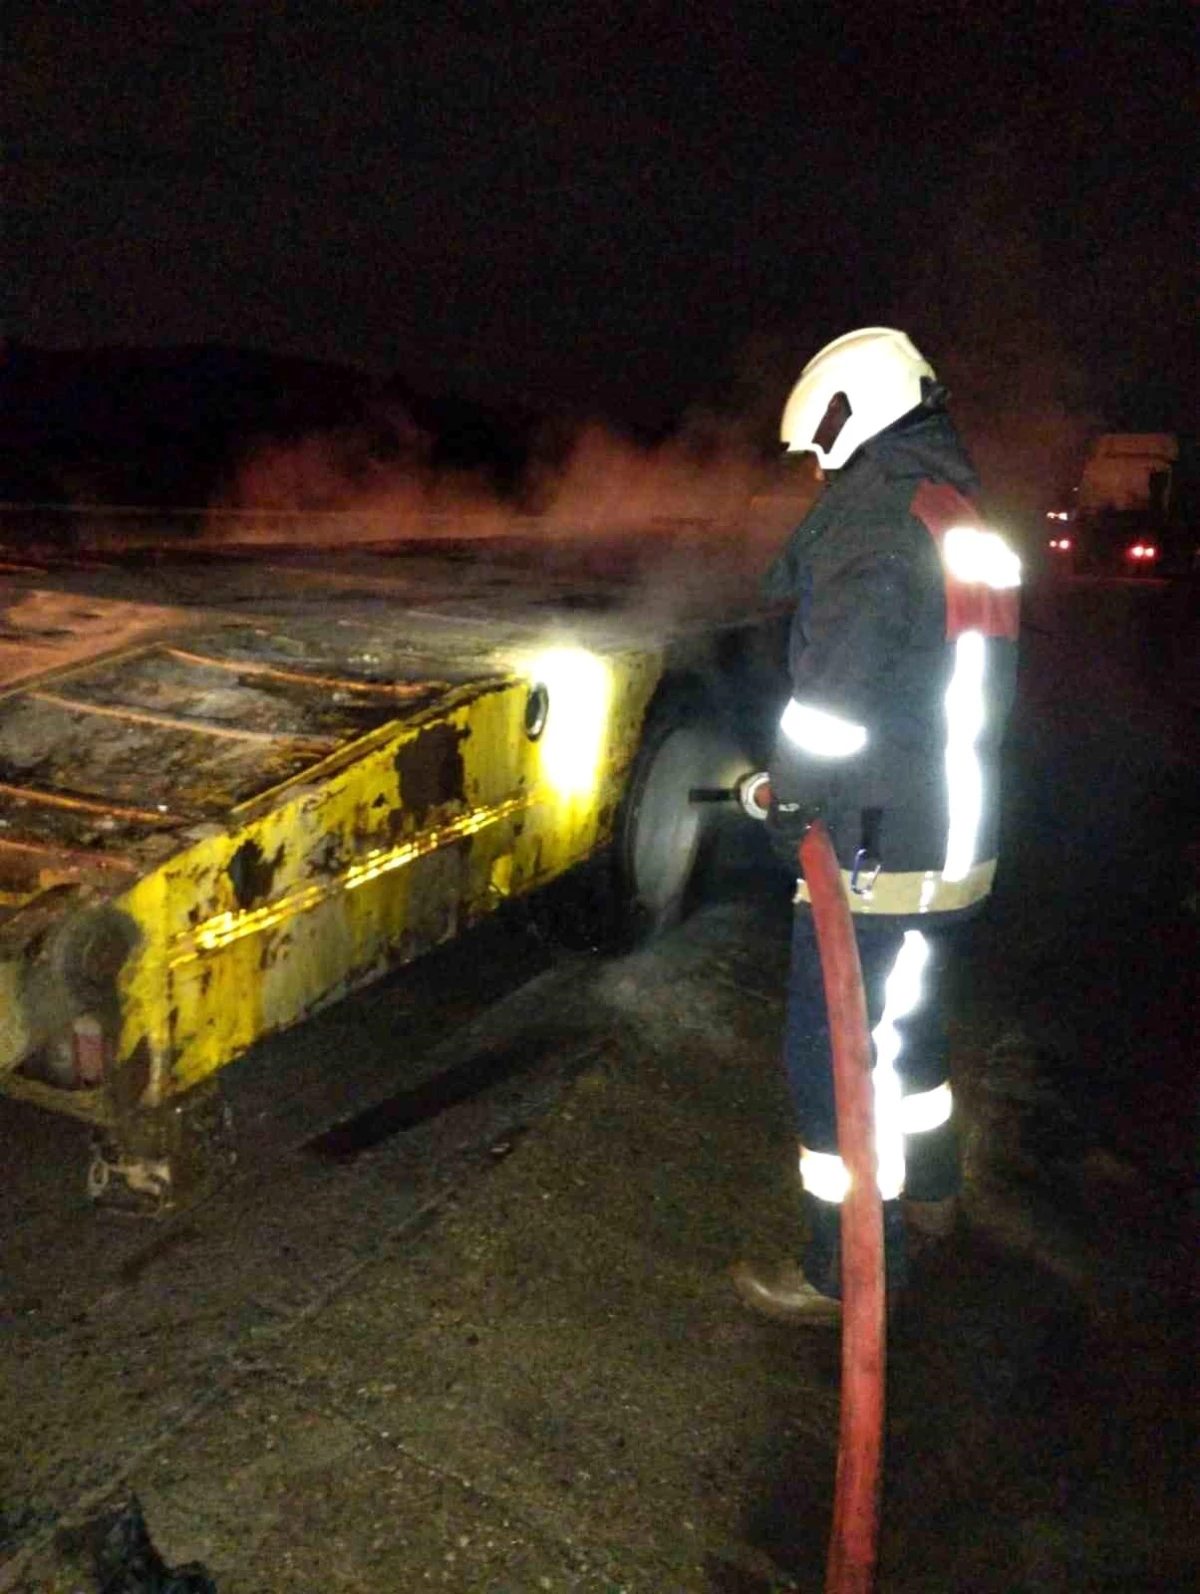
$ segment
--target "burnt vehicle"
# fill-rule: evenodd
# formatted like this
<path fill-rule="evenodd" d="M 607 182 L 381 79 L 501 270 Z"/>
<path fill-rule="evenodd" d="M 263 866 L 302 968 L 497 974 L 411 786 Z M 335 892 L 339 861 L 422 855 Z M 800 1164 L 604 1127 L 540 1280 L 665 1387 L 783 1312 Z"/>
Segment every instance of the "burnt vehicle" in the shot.
<path fill-rule="evenodd" d="M 762 758 L 782 698 L 783 619 L 693 551 L 651 583 L 630 543 L 608 552 L 580 538 L 465 545 L 408 543 L 390 549 L 188 552 L 83 560 L 11 557 L 0 575 L 0 1091 L 92 1125 L 91 1195 L 167 1208 L 204 1176 L 205 1149 L 220 1140 L 220 1074 L 254 1043 L 467 930 L 486 915 L 583 865 L 602 866 L 638 922 L 659 925 L 679 915 L 713 810 L 688 803 L 690 788 L 724 785 Z"/>

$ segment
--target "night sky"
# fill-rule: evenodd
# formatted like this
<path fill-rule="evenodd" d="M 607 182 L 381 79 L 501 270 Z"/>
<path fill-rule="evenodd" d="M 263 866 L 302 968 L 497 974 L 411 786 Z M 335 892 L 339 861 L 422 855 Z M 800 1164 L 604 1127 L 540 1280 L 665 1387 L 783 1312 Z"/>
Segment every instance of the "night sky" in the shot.
<path fill-rule="evenodd" d="M 1177 408 L 1194 401 L 1195 7 L 1185 3 L 873 3 L 497 4 L 484 0 L 375 4 L 111 4 L 11 2 L 5 9 L 5 330 L 30 346 L 222 342 L 328 358 L 474 394 L 597 403 L 642 419 L 662 416 L 764 364 L 790 373 L 823 341 L 855 324 L 904 324 L 971 403 L 1011 414 L 1039 407 L 1138 425 L 1193 425 Z"/>

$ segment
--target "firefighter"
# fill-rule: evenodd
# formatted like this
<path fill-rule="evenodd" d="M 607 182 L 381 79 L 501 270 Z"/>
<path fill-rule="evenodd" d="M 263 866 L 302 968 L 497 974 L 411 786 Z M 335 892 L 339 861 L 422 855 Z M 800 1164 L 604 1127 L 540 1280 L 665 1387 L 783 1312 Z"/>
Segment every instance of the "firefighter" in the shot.
<path fill-rule="evenodd" d="M 1000 536 L 983 524 L 971 501 L 979 485 L 931 366 L 903 332 L 885 327 L 850 331 L 821 350 L 805 367 L 787 402 L 780 429 L 788 452 L 813 452 L 826 487 L 764 577 L 768 597 L 794 602 L 789 649 L 791 688 L 769 770 L 769 827 L 776 850 L 796 873 L 798 844 L 817 815 L 831 830 L 856 930 L 872 1037 L 877 1156 L 889 1293 L 905 1282 L 907 1241 L 946 1235 L 952 1230 L 961 1175 L 938 986 L 953 929 L 979 910 L 991 889 L 997 861 L 997 759 L 1015 680 L 1021 563 Z M 803 879 L 797 885 L 784 1050 L 800 1133 L 799 1172 L 808 1238 L 801 1265 L 735 1265 L 734 1283 L 744 1302 L 766 1314 L 799 1323 L 837 1320 L 840 1310 L 839 1216 L 848 1175 L 838 1155 L 829 1032 L 811 912 Z"/>

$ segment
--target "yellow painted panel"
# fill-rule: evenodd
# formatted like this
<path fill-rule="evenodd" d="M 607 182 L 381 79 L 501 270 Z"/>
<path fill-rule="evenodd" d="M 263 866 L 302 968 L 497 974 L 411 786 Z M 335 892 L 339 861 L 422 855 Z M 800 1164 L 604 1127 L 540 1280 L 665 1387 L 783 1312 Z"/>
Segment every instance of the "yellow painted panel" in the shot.
<path fill-rule="evenodd" d="M 210 832 L 132 887 L 119 901 L 142 929 L 143 945 L 123 970 L 119 1065 L 149 1061 L 146 1105 L 167 1099 L 217 1071 L 265 1034 L 286 1026 L 396 962 L 408 961 L 496 906 L 504 893 L 519 895 L 565 871 L 607 841 L 663 659 L 656 650 L 587 657 L 560 649 L 531 662 L 529 676 L 474 687 L 418 718 L 365 738 L 358 758 L 337 757 L 327 775 L 310 769 L 301 785 L 280 789 L 271 808 Z M 534 740 L 526 730 L 531 686 L 547 688 L 546 724 Z"/>

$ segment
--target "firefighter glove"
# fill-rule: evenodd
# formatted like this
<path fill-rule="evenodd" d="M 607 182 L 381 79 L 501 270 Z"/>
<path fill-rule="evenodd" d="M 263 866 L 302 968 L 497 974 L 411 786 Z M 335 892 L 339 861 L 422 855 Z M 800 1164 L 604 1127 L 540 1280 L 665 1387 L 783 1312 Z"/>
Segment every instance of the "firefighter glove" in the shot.
<path fill-rule="evenodd" d="M 805 758 L 785 755 L 772 761 L 769 777 L 771 796 L 767 825 L 775 852 L 789 868 L 796 869 L 798 847 L 813 820 L 827 812 L 829 807 L 829 778 L 823 771 L 817 774 Z"/>
<path fill-rule="evenodd" d="M 774 801 L 768 813 L 767 827 L 773 848 L 780 860 L 794 871 L 798 869 L 797 855 L 799 846 L 810 825 L 822 812 L 821 808 L 797 803 L 784 803 Z"/>

